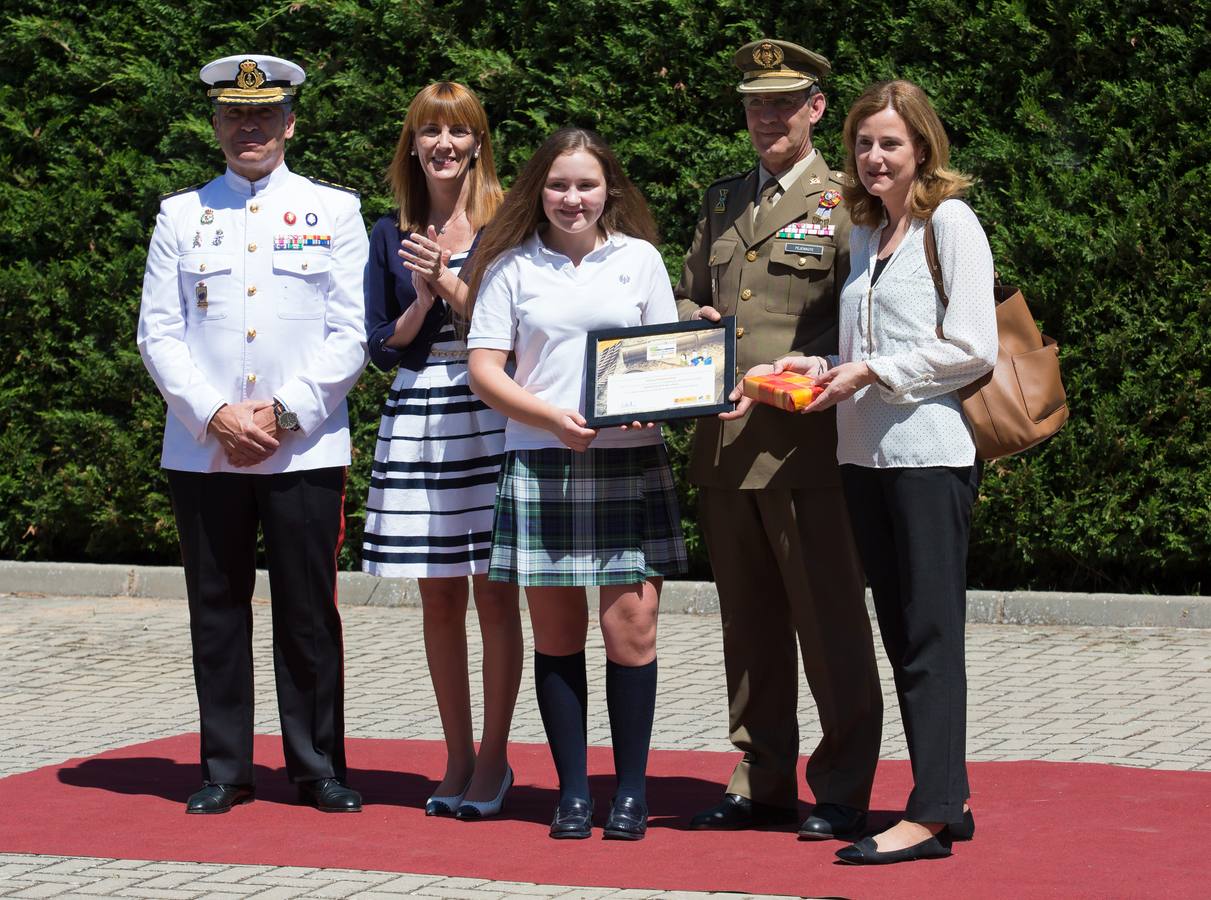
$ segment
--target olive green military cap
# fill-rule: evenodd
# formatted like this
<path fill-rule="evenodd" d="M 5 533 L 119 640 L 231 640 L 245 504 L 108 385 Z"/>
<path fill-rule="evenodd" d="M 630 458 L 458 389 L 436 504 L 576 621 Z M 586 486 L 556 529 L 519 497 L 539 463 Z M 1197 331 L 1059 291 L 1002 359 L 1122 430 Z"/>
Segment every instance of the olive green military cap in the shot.
<path fill-rule="evenodd" d="M 742 80 L 736 89 L 742 93 L 775 92 L 785 92 L 805 89 L 816 83 L 831 71 L 831 65 L 826 58 L 796 44 L 780 40 L 762 39 L 745 45 L 738 50 L 733 58 L 733 63 L 742 71 Z"/>

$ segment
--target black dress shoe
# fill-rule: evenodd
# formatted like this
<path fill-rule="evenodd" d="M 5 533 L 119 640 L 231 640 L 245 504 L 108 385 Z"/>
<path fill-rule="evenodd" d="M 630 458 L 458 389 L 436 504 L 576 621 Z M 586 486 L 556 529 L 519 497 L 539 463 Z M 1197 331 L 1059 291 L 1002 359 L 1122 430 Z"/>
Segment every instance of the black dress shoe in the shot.
<path fill-rule="evenodd" d="M 837 857 L 843 862 L 856 865 L 877 865 L 929 859 L 945 858 L 951 855 L 949 839 L 942 832 L 912 846 L 892 851 L 878 851 L 874 837 L 867 837 L 849 846 L 836 851 Z"/>
<path fill-rule="evenodd" d="M 637 841 L 644 837 L 647 829 L 648 808 L 643 800 L 627 796 L 616 796 L 613 801 L 610 813 L 603 832 L 603 838 L 608 839 Z"/>
<path fill-rule="evenodd" d="M 863 810 L 842 805 L 829 803 L 818 803 L 808 818 L 804 820 L 798 831 L 798 839 L 809 840 L 843 839 L 852 840 L 866 828 L 867 813 Z"/>
<path fill-rule="evenodd" d="M 795 820 L 795 809 L 775 806 L 755 801 L 737 794 L 727 793 L 719 804 L 697 814 L 691 819 L 689 827 L 694 830 L 738 830 L 788 824 Z"/>
<path fill-rule="evenodd" d="M 211 814 L 228 813 L 234 805 L 253 802 L 254 792 L 252 785 L 233 785 L 209 783 L 188 798 L 186 808 L 187 814 Z"/>
<path fill-rule="evenodd" d="M 951 823 L 946 826 L 946 831 L 951 840 L 956 841 L 969 841 L 973 839 L 975 828 L 974 818 L 970 809 L 964 811 L 962 821 L 955 823 Z"/>
<path fill-rule="evenodd" d="M 316 780 L 299 782 L 297 786 L 300 800 L 324 812 L 360 812 L 362 808 L 362 799 L 360 794 L 342 783 L 339 779 L 329 777 Z"/>
<path fill-rule="evenodd" d="M 550 837 L 557 839 L 586 839 L 591 836 L 592 824 L 593 802 L 577 798 L 570 798 L 560 801 L 550 827 Z"/>

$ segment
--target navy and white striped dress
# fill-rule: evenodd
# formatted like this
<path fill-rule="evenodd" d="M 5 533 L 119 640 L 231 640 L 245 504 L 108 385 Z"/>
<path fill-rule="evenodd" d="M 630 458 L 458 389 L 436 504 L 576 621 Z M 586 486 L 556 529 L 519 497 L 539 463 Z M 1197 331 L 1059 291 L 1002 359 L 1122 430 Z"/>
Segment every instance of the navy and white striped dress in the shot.
<path fill-rule="evenodd" d="M 436 337 L 423 370 L 399 369 L 385 403 L 378 435 L 367 506 L 363 550 L 363 571 L 385 577 L 439 577 L 486 573 L 490 554 L 494 499 L 503 454 L 505 419 L 472 393 L 469 383 L 466 342 L 458 338 L 452 324 L 447 323 Z M 457 271 L 468 254 L 453 255 L 447 266 Z"/>

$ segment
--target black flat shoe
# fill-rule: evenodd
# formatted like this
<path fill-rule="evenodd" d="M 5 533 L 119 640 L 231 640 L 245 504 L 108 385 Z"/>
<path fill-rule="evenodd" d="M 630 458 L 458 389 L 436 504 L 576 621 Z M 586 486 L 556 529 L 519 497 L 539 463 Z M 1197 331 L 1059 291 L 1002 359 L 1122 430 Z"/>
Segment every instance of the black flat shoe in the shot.
<path fill-rule="evenodd" d="M 638 841 L 645 836 L 647 828 L 648 807 L 643 800 L 627 796 L 619 796 L 614 798 L 609 816 L 603 832 L 604 839 Z"/>
<path fill-rule="evenodd" d="M 975 828 L 974 818 L 971 810 L 969 809 L 964 811 L 962 821 L 948 824 L 945 829 L 950 839 L 954 841 L 969 841 L 973 839 Z"/>
<path fill-rule="evenodd" d="M 800 840 L 815 840 L 838 839 L 852 840 L 866 828 L 867 814 L 864 810 L 837 804 L 819 803 L 799 827 L 798 836 Z"/>
<path fill-rule="evenodd" d="M 253 802 L 255 793 L 251 785 L 211 784 L 206 785 L 187 799 L 186 808 L 187 814 L 216 814 L 227 813 L 236 805 Z"/>
<path fill-rule="evenodd" d="M 300 800 L 304 803 L 310 805 L 323 812 L 362 812 L 362 799 L 360 794 L 342 783 L 339 779 L 329 777 L 316 780 L 299 782 L 297 786 Z"/>
<path fill-rule="evenodd" d="M 578 798 L 571 798 L 561 801 L 556 811 L 550 827 L 550 837 L 557 839 L 586 839 L 591 836 L 592 824 L 593 802 Z"/>
<path fill-rule="evenodd" d="M 795 809 L 774 806 L 752 800 L 737 794 L 727 793 L 717 805 L 694 815 L 688 827 L 693 830 L 739 830 L 789 824 L 796 819 Z"/>
<path fill-rule="evenodd" d="M 855 865 L 877 865 L 949 857 L 951 853 L 949 842 L 940 833 L 912 846 L 892 851 L 878 851 L 874 836 L 864 838 L 848 847 L 836 851 L 836 856 L 843 862 Z"/>

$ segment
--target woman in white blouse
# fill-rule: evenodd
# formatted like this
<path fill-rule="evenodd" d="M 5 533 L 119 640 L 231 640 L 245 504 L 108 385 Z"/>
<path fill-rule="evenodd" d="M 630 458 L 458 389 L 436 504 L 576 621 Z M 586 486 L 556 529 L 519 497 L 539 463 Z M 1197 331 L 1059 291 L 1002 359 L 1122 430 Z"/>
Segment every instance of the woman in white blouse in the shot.
<path fill-rule="evenodd" d="M 902 821 L 837 852 L 843 862 L 873 864 L 949 856 L 953 840 L 969 839 L 974 832 L 965 762 L 966 686 L 964 651 L 967 558 L 971 511 L 980 475 L 973 440 L 955 392 L 993 367 L 997 353 L 992 257 L 986 237 L 972 210 L 958 198 L 972 182 L 948 167 L 949 145 L 944 128 L 923 90 L 907 81 L 872 85 L 852 106 L 844 126 L 848 173 L 854 181 L 844 192 L 854 224 L 850 248 L 851 270 L 840 297 L 839 356 L 785 358 L 773 367 L 816 376 L 824 391 L 805 412 L 837 406 L 838 454 L 854 534 L 873 595 L 883 642 L 893 671 L 915 781 Z M 932 218 L 949 306 L 940 302 L 925 258 L 924 227 Z"/>

